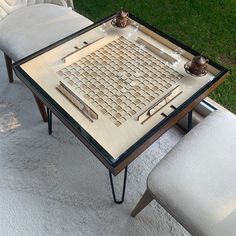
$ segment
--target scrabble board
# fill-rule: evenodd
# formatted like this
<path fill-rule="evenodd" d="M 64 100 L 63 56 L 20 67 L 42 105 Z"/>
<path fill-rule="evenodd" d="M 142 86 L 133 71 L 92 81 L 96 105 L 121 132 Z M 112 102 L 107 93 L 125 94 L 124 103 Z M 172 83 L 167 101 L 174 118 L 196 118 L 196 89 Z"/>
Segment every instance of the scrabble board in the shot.
<path fill-rule="evenodd" d="M 168 91 L 172 91 L 178 87 L 178 81 L 185 76 L 174 70 L 160 58 L 150 51 L 145 51 L 141 49 L 139 44 L 130 41 L 121 36 L 117 39 L 68 66 L 58 71 L 58 75 L 61 77 L 58 89 L 69 99 L 75 104 L 78 108 L 91 122 L 99 117 L 96 111 L 98 111 L 109 119 L 118 127 L 126 121 L 150 107 L 153 102 L 163 97 Z"/>

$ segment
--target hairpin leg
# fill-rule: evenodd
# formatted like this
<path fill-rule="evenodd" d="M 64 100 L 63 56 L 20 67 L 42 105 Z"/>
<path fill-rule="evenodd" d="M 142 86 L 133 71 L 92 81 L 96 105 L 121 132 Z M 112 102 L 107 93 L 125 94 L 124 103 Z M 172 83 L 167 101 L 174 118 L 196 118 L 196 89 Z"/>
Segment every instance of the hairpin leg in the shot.
<path fill-rule="evenodd" d="M 128 165 L 125 169 L 124 173 L 123 188 L 122 193 L 122 197 L 120 201 L 117 200 L 116 195 L 114 189 L 112 174 L 109 170 L 109 173 L 110 181 L 111 185 L 113 198 L 115 203 L 118 204 L 122 204 L 124 200 L 125 193 L 126 183 L 127 177 L 127 173 Z"/>
<path fill-rule="evenodd" d="M 188 133 L 192 128 L 192 110 L 188 112 Z"/>
<path fill-rule="evenodd" d="M 52 112 L 48 107 L 47 109 L 48 123 L 48 132 L 50 136 L 52 133 Z"/>

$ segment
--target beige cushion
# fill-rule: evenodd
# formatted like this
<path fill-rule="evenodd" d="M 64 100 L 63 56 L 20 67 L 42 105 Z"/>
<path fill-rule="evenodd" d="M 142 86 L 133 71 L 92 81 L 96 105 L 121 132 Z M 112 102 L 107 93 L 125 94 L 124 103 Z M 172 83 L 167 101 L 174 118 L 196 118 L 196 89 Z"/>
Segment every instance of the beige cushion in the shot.
<path fill-rule="evenodd" d="M 27 6 L 29 1 L 27 0 L 0 0 L 0 20 L 2 19 L 9 14 L 14 11 L 21 7 Z M 35 0 L 31 0 L 34 2 L 35 2 Z"/>
<path fill-rule="evenodd" d="M 66 6 L 70 6 L 73 7 L 73 1 L 71 0 L 0 0 L 0 21 L 9 14 L 18 9 L 22 7 L 24 7 L 35 4 L 44 3 L 50 3 L 58 5 Z"/>
<path fill-rule="evenodd" d="M 21 8 L 13 12 L 2 20 L 0 23 L 0 49 L 2 50 L 15 61 L 19 60 L 73 33 L 85 27 L 89 26 L 93 22 L 88 19 L 68 8 L 51 4 L 39 4 Z"/>
<path fill-rule="evenodd" d="M 180 141 L 158 164 L 150 174 L 148 180 L 148 188 L 155 196 L 156 200 L 183 224 L 187 230 L 194 235 L 229 236 L 236 236 L 236 116 L 229 112 L 216 111 L 199 124 Z"/>

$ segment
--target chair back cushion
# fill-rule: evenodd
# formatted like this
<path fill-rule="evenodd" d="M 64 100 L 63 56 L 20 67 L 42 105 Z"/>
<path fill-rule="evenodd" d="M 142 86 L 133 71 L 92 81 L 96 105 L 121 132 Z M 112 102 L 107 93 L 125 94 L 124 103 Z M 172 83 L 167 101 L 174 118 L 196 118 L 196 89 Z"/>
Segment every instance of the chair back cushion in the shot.
<path fill-rule="evenodd" d="M 42 0 L 0 0 L 0 21 L 6 16 L 12 12 L 16 10 L 21 7 L 23 7 L 37 3 L 43 3 L 46 1 Z"/>

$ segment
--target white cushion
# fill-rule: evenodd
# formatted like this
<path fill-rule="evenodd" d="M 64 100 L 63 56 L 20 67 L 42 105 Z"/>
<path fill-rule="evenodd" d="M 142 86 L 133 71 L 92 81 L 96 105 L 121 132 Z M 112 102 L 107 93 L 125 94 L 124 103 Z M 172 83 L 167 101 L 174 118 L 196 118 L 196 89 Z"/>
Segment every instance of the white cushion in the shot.
<path fill-rule="evenodd" d="M 22 7 L 24 7 L 35 4 L 44 3 L 50 3 L 58 5 L 67 6 L 66 2 L 68 5 L 73 6 L 73 0 L 0 0 L 0 21 L 6 16 L 16 10 Z"/>
<path fill-rule="evenodd" d="M 23 58 L 55 42 L 93 23 L 93 22 L 72 10 L 68 8 L 51 4 L 39 4 L 21 8 L 13 12 L 2 20 L 0 23 L 0 49 L 3 51 L 15 61 Z"/>
<path fill-rule="evenodd" d="M 19 8 L 25 6 L 27 6 L 28 2 L 28 0 L 0 0 L 0 20 L 2 19 L 9 14 Z"/>
<path fill-rule="evenodd" d="M 150 174 L 148 180 L 148 188 L 154 195 L 157 201 L 173 215 L 193 235 L 232 236 L 236 236 L 236 116 L 229 112 L 221 111 L 216 111 L 211 114 L 184 137 L 158 164 Z"/>

